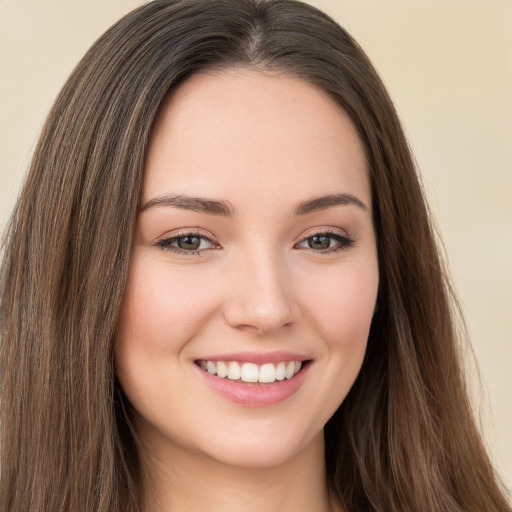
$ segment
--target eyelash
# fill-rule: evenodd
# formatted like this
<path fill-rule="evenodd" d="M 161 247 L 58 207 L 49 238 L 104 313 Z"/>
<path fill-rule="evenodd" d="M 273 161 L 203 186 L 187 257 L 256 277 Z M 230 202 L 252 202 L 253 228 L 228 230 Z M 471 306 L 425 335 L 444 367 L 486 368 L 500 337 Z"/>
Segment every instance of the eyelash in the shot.
<path fill-rule="evenodd" d="M 310 234 L 302 239 L 300 243 L 293 246 L 295 247 L 315 237 L 326 237 L 334 240 L 340 244 L 336 247 L 329 248 L 325 250 L 317 251 L 310 248 L 313 252 L 321 254 L 330 254 L 335 253 L 349 249 L 354 246 L 355 240 L 346 233 L 343 234 L 336 231 L 331 230 L 327 229 L 327 230 L 318 231 Z"/>
<path fill-rule="evenodd" d="M 164 250 L 170 251 L 174 253 L 188 256 L 193 255 L 202 255 L 203 251 L 207 250 L 216 249 L 220 247 L 218 243 L 209 237 L 197 232 L 187 231 L 175 235 L 171 237 L 162 239 L 156 242 L 156 246 Z M 308 248 L 317 254 L 331 254 L 346 250 L 354 246 L 355 240 L 351 238 L 348 234 L 343 234 L 330 230 L 324 230 L 312 233 L 302 239 L 299 243 L 294 245 L 294 248 L 299 248 L 298 246 L 315 237 L 326 237 L 335 240 L 339 245 L 336 247 L 328 248 L 324 250 L 316 251 L 311 248 Z M 172 245 L 182 239 L 187 237 L 196 238 L 202 241 L 206 241 L 212 243 L 214 247 L 207 249 L 185 250 Z"/>
<path fill-rule="evenodd" d="M 219 244 L 214 240 L 209 237 L 197 232 L 189 231 L 178 233 L 171 237 L 160 240 L 155 244 L 163 250 L 171 251 L 176 254 L 188 255 L 201 255 L 205 249 L 199 250 L 185 250 L 175 246 L 170 245 L 175 243 L 182 239 L 189 237 L 193 238 L 197 238 L 201 241 L 206 241 L 210 242 L 215 246 L 212 248 L 218 248 Z"/>

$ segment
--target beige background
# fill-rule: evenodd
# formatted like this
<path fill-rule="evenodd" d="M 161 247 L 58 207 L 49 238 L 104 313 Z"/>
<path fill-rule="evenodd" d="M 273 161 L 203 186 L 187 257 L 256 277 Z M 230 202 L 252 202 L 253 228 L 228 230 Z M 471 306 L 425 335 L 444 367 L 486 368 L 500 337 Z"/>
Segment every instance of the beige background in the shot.
<path fill-rule="evenodd" d="M 424 177 L 425 186 L 445 241 L 453 276 L 465 310 L 483 385 L 473 378 L 476 406 L 482 416 L 482 425 L 492 456 L 508 487 L 512 488 L 512 101 L 512 0 L 319 0 L 309 2 L 332 14 L 360 42 L 383 77 L 400 114 Z M 17 194 L 42 122 L 55 96 L 71 70 L 92 42 L 121 15 L 142 3 L 134 0 L 0 0 L 0 231 L 4 227 Z"/>

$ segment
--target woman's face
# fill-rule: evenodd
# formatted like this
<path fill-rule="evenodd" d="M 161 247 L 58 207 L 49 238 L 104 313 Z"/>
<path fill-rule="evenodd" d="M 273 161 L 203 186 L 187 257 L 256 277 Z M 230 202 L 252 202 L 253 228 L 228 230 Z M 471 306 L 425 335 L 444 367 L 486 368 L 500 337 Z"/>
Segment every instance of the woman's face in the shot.
<path fill-rule="evenodd" d="M 258 467 L 280 464 L 322 443 L 322 428 L 347 395 L 361 367 L 375 305 L 379 279 L 368 172 L 361 143 L 351 121 L 324 92 L 294 77 L 247 70 L 231 70 L 194 75 L 178 88 L 162 107 L 150 140 L 145 166 L 142 198 L 126 291 L 117 327 L 115 353 L 117 377 L 136 412 L 135 423 L 141 437 L 155 453 L 193 456 L 230 464 Z"/>

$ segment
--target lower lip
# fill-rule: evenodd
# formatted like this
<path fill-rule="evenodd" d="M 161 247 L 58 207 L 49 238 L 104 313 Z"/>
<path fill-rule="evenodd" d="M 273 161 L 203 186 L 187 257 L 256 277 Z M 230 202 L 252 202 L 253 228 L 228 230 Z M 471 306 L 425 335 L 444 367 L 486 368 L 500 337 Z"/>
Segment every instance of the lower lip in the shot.
<path fill-rule="evenodd" d="M 267 384 L 249 383 L 240 382 L 218 377 L 207 372 L 196 366 L 202 377 L 211 388 L 225 398 L 237 404 L 252 407 L 265 407 L 279 403 L 290 397 L 298 391 L 304 381 L 312 362 L 307 362 L 293 378 Z"/>

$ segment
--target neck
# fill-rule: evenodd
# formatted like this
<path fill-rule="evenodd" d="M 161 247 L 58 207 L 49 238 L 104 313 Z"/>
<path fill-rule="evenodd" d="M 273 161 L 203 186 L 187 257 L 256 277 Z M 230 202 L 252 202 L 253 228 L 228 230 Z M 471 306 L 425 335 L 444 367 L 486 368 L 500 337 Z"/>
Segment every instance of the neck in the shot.
<path fill-rule="evenodd" d="M 246 467 L 242 464 L 234 466 L 224 464 L 201 455 L 184 452 L 174 445 L 164 454 L 161 450 L 157 456 L 152 456 L 150 450 L 145 450 L 146 460 L 143 464 L 143 478 L 146 501 L 143 511 L 148 512 L 221 512 L 259 512 L 263 510 L 270 512 L 336 512 L 340 510 L 335 500 L 330 494 L 326 483 L 323 436 L 319 435 L 305 450 L 283 463 L 269 467 Z"/>

